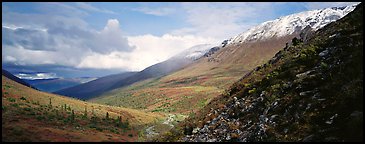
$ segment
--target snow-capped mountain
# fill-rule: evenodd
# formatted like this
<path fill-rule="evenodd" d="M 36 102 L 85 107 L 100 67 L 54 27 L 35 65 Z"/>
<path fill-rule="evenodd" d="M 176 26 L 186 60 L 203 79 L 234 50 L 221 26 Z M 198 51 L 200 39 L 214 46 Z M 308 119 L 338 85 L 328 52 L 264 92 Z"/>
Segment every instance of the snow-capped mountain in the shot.
<path fill-rule="evenodd" d="M 357 4 L 348 6 L 327 8 L 308 11 L 298 13 L 280 17 L 280 18 L 262 23 L 236 36 L 222 42 L 220 46 L 209 44 L 202 44 L 194 46 L 172 57 L 173 58 L 181 58 L 188 59 L 194 61 L 209 53 L 213 49 L 225 47 L 227 45 L 235 44 L 239 43 L 248 42 L 254 42 L 259 40 L 263 40 L 275 37 L 279 38 L 280 37 L 287 36 L 299 32 L 304 29 L 308 26 L 315 31 L 334 21 L 338 20 L 346 15 L 350 12 L 354 10 Z"/>
<path fill-rule="evenodd" d="M 348 14 L 350 12 L 354 10 L 357 4 L 348 6 L 340 7 L 335 7 L 315 10 L 302 12 L 286 16 L 284 16 L 274 20 L 265 22 L 259 25 L 252 28 L 247 31 L 236 36 L 228 40 L 227 44 L 234 44 L 238 43 L 249 42 L 268 39 L 268 38 L 279 37 L 290 35 L 303 29 L 307 26 L 310 26 L 313 30 L 317 30 L 332 22 L 337 20 Z"/>
<path fill-rule="evenodd" d="M 210 44 L 199 44 L 201 45 L 197 45 L 185 50 L 178 54 L 173 57 L 174 58 L 182 58 L 186 59 L 193 60 L 193 61 L 198 59 L 208 52 L 210 49 L 214 47 L 214 45 Z"/>

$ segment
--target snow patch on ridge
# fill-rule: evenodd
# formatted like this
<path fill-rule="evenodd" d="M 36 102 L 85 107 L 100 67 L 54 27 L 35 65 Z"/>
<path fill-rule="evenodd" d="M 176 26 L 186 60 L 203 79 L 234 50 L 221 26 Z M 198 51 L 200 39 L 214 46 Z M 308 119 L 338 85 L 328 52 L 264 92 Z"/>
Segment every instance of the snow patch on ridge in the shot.
<path fill-rule="evenodd" d="M 277 37 L 287 36 L 304 29 L 306 26 L 310 26 L 313 30 L 317 30 L 332 22 L 337 20 L 343 17 L 355 9 L 356 5 L 340 7 L 335 7 L 315 10 L 302 12 L 286 16 L 284 16 L 274 20 L 265 22 L 254 27 L 245 32 L 238 35 L 228 40 L 228 45 L 233 44 L 263 40 L 270 38 Z"/>

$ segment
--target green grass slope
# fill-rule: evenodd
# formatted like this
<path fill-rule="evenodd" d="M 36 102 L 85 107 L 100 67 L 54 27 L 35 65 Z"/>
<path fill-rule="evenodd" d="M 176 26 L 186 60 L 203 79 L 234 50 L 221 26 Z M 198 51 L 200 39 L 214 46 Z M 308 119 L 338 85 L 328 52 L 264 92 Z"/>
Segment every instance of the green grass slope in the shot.
<path fill-rule="evenodd" d="M 243 75 L 247 73 L 252 69 L 268 60 L 272 57 L 290 41 L 295 35 L 292 35 L 284 37 L 271 39 L 252 43 L 246 43 L 238 45 L 232 45 L 222 48 L 212 55 L 208 57 L 203 57 L 196 62 L 187 66 L 183 69 L 165 76 L 139 82 L 127 87 L 117 89 L 90 100 L 89 101 L 97 103 L 131 108 L 145 110 L 151 112 L 180 113 L 186 115 L 193 114 L 211 101 L 215 97 L 221 94 Z"/>
<path fill-rule="evenodd" d="M 55 142 L 82 141 L 93 141 L 97 142 L 106 141 L 140 141 L 144 133 L 140 133 L 145 127 L 163 118 L 163 115 L 156 113 L 148 113 L 132 109 L 109 106 L 86 102 L 75 99 L 39 91 L 30 88 L 13 81 L 2 75 L 2 141 L 7 142 L 28 142 L 26 141 Z"/>

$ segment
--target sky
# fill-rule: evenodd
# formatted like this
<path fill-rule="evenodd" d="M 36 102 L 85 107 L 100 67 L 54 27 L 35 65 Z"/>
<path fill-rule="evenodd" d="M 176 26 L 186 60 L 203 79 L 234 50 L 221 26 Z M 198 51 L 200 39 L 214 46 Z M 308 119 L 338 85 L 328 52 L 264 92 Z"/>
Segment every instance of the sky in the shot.
<path fill-rule="evenodd" d="M 180 2 L 120 2 L 116 3 L 92 2 L 20 2 L 12 3 L 2 2 L 2 65 L 21 67 L 40 67 L 44 66 L 65 67 L 75 70 L 91 70 L 109 71 L 106 74 L 124 71 L 140 71 L 147 67 L 167 59 L 195 45 L 206 44 L 218 45 L 224 40 L 239 34 L 252 27 L 266 21 L 271 20 L 287 15 L 304 11 L 330 7 L 351 5 L 351 2 L 312 2 L 308 3 L 300 2 L 231 2 L 227 3 L 221 2 L 198 3 Z"/>

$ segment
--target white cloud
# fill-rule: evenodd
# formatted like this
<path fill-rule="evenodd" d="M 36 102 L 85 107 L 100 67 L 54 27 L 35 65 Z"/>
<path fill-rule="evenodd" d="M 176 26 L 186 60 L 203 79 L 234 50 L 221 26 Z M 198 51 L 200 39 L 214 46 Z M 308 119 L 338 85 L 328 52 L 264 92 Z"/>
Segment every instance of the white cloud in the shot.
<path fill-rule="evenodd" d="M 3 59 L 6 63 L 6 58 L 8 57 L 12 57 L 17 60 L 12 62 L 19 65 L 38 64 L 49 64 L 70 65 L 75 65 L 80 59 L 79 54 L 76 53 L 80 53 L 83 51 L 76 50 L 72 52 L 76 52 L 74 54 L 70 53 L 69 55 L 67 51 L 46 51 L 34 50 L 24 49 L 21 45 L 17 45 L 15 46 L 4 46 L 2 50 Z"/>
<path fill-rule="evenodd" d="M 163 16 L 171 14 L 176 11 L 175 10 L 175 9 L 171 7 L 160 7 L 156 8 L 144 7 L 141 7 L 133 9 L 134 11 L 138 11 L 143 13 L 157 16 Z"/>
<path fill-rule="evenodd" d="M 151 4 L 151 5 L 139 7 L 134 9 L 133 10 L 148 14 L 159 16 L 166 16 L 171 18 L 176 17 L 185 21 L 188 25 L 180 28 L 174 29 L 169 32 L 170 34 L 179 35 L 193 35 L 205 37 L 212 37 L 216 39 L 220 39 L 222 41 L 238 34 L 244 31 L 253 26 L 262 22 L 262 20 L 270 20 L 275 14 L 275 8 L 283 3 L 262 3 L 248 2 L 242 3 L 208 2 L 196 2 L 192 3 L 188 2 L 184 2 L 180 3 L 177 3 L 160 6 Z"/>
<path fill-rule="evenodd" d="M 1 27 L 3 27 L 7 29 L 16 30 L 20 28 L 22 28 L 24 27 L 20 27 L 12 25 L 4 25 Z"/>
<path fill-rule="evenodd" d="M 45 79 L 60 78 L 56 75 L 58 74 L 52 73 L 18 73 L 20 74 L 16 74 L 15 76 L 21 79 L 35 80 L 38 79 Z"/>
<path fill-rule="evenodd" d="M 88 3 L 82 2 L 78 2 L 76 3 L 77 7 L 78 7 L 85 10 L 92 11 L 100 12 L 110 14 L 118 14 L 115 12 L 110 10 L 102 9 L 95 7 Z"/>
<path fill-rule="evenodd" d="M 161 36 L 147 34 L 136 36 L 126 36 L 117 19 L 109 19 L 103 29 L 99 30 L 91 28 L 89 24 L 81 18 L 83 16 L 88 15 L 87 11 L 93 11 L 112 14 L 115 12 L 95 7 L 88 3 L 78 3 L 74 5 L 59 3 L 45 3 L 40 6 L 44 13 L 16 13 L 7 8 L 5 14 L 3 9 L 2 38 L 2 61 L 23 64 L 52 64 L 70 66 L 81 68 L 95 68 L 112 69 L 117 68 L 127 70 L 139 71 L 149 66 L 166 60 L 176 54 L 193 46 L 201 44 L 218 44 L 224 40 L 236 35 L 261 22 L 267 20 L 271 20 L 278 5 L 282 5 L 284 3 L 181 3 L 173 6 L 153 7 L 141 7 L 133 10 L 153 15 L 160 16 L 178 16 L 186 21 L 189 25 L 171 31 Z M 338 3 L 334 4 L 326 3 L 312 4 L 310 3 L 306 6 L 311 9 L 324 6 L 327 7 L 341 5 L 346 5 L 343 3 Z"/>
<path fill-rule="evenodd" d="M 212 38 L 202 37 L 197 36 L 193 35 L 185 35 L 181 36 L 177 35 L 166 34 L 160 37 L 148 34 L 148 35 L 137 36 L 133 37 L 128 37 L 129 42 L 137 47 L 132 53 L 131 60 L 136 65 L 135 68 L 137 70 L 141 70 L 146 67 L 153 64 L 164 61 L 173 56 L 184 50 L 196 45 L 210 43 L 214 43 L 218 40 Z"/>
<path fill-rule="evenodd" d="M 49 15 L 53 15 L 55 16 L 57 15 L 62 16 L 77 17 L 84 16 L 88 15 L 88 13 L 80 8 L 69 5 L 67 5 L 72 3 L 51 2 L 39 2 L 37 3 L 36 3 L 39 7 L 36 8 L 39 10 L 43 12 L 41 13 L 45 13 Z"/>
<path fill-rule="evenodd" d="M 16 62 L 17 60 L 17 59 L 11 56 L 5 56 L 3 61 L 10 62 Z"/>
<path fill-rule="evenodd" d="M 76 12 L 72 14 L 70 14 L 71 8 L 70 10 L 66 9 L 58 10 L 61 8 L 55 8 L 53 7 L 57 4 L 52 3 L 52 5 L 49 5 L 41 6 L 42 9 L 49 9 L 53 8 L 53 12 L 52 10 L 43 10 L 46 12 L 42 13 L 19 13 L 10 11 L 8 12 L 2 13 L 2 20 L 3 18 L 2 25 L 3 27 L 6 26 L 10 28 L 14 28 L 35 29 L 41 29 L 52 28 L 56 29 L 60 28 L 65 29 L 77 28 L 83 30 L 87 30 L 91 29 L 88 23 L 81 19 L 81 14 L 77 14 Z"/>
<path fill-rule="evenodd" d="M 71 27 L 67 28 L 58 26 L 50 25 L 46 28 L 39 29 L 33 28 L 30 26 L 2 26 L 3 34 L 3 45 L 7 46 L 10 45 L 21 45 L 24 49 L 33 50 L 48 50 L 55 51 L 70 50 L 71 53 L 73 48 L 74 50 L 81 49 L 85 52 L 89 50 L 92 51 L 105 54 L 115 51 L 130 51 L 134 49 L 132 46 L 128 45 L 128 41 L 119 27 L 119 21 L 115 19 L 110 19 L 107 23 L 103 30 L 99 31 L 91 30 L 87 30 L 76 27 Z"/>
<path fill-rule="evenodd" d="M 107 24 L 102 31 L 98 32 L 97 33 L 90 42 L 93 44 L 88 46 L 92 47 L 94 52 L 102 53 L 103 54 L 107 54 L 114 51 L 131 51 L 135 48 L 134 47 L 128 44 L 128 40 L 127 40 L 119 26 L 119 21 L 116 19 L 109 19 L 107 23 Z"/>
<path fill-rule="evenodd" d="M 186 19 L 191 25 L 190 27 L 186 27 L 179 29 L 173 30 L 172 33 L 181 35 L 186 34 L 192 34 L 205 37 L 213 37 L 222 41 L 238 34 L 257 24 L 260 19 L 266 19 L 273 15 L 273 6 L 277 4 L 267 3 L 182 3 L 182 8 L 187 14 Z"/>
<path fill-rule="evenodd" d="M 130 67 L 132 66 L 129 60 L 130 55 L 129 53 L 121 52 L 116 52 L 118 51 L 107 54 L 103 54 L 93 53 L 87 56 L 81 60 L 81 62 L 75 67 L 82 68 L 88 68 L 107 69 L 115 68 L 126 69 L 131 69 Z"/>
<path fill-rule="evenodd" d="M 161 62 L 182 51 L 198 44 L 213 43 L 221 41 L 210 37 L 203 37 L 192 35 L 179 35 L 165 34 L 161 36 L 147 35 L 134 36 L 126 37 L 120 27 L 118 19 L 109 19 L 105 27 L 101 31 L 90 30 L 86 30 L 75 27 L 66 28 L 49 25 L 45 31 L 35 29 L 20 27 L 15 25 L 10 28 L 3 26 L 3 31 L 6 36 L 3 36 L 3 60 L 24 65 L 29 64 L 54 64 L 70 66 L 74 66 L 79 68 L 120 69 L 138 71 L 156 63 Z"/>
<path fill-rule="evenodd" d="M 180 52 L 197 44 L 212 43 L 217 41 L 214 39 L 201 37 L 197 37 L 193 35 L 175 36 L 177 35 L 166 34 L 160 37 L 148 34 L 147 35 L 128 37 L 128 41 L 130 42 L 130 45 L 135 45 L 136 48 L 130 52 L 114 52 L 105 55 L 101 54 L 94 53 L 84 58 L 81 62 L 77 67 L 82 68 L 102 68 L 106 69 L 113 68 L 117 68 L 124 69 L 132 71 L 138 71 L 142 70 L 147 67 L 162 61 L 166 60 L 172 56 Z"/>
<path fill-rule="evenodd" d="M 47 3 L 42 5 L 42 10 L 51 14 L 30 14 L 18 13 L 9 11 L 3 16 L 6 23 L 3 23 L 3 60 L 20 64 L 51 64 L 71 66 L 82 68 L 98 68 L 109 69 L 116 68 L 128 70 L 141 70 L 149 66 L 165 60 L 193 46 L 201 44 L 217 44 L 227 38 L 241 32 L 251 24 L 244 20 L 256 16 L 252 14 L 258 11 L 251 7 L 254 4 L 208 3 L 183 3 L 174 7 L 142 7 L 135 10 L 154 15 L 164 16 L 173 14 L 179 11 L 186 12 L 187 15 L 186 20 L 192 26 L 174 30 L 161 36 L 157 36 L 149 34 L 127 37 L 123 32 L 117 19 L 109 19 L 102 30 L 97 30 L 90 28 L 88 23 L 84 21 L 81 17 L 87 15 L 86 11 L 109 12 L 102 9 L 97 8 L 87 3 L 78 3 L 74 6 L 61 3 Z M 75 10 L 76 15 L 72 15 L 72 10 Z M 262 7 L 266 6 L 256 5 Z"/>
<path fill-rule="evenodd" d="M 55 27 L 49 26 L 46 31 L 34 29 L 27 29 L 22 27 L 16 26 L 11 27 L 7 26 L 2 26 L 3 36 L 2 43 L 3 60 L 7 62 L 12 62 L 25 65 L 28 64 L 53 64 L 71 66 L 78 66 L 83 59 L 96 54 L 104 55 L 108 55 L 113 52 L 130 52 L 135 48 L 129 45 L 128 41 L 119 27 L 119 21 L 115 19 L 110 19 L 102 31 L 88 30 L 83 30 L 76 27 L 65 28 L 63 27 Z M 96 66 L 114 68 L 111 66 L 106 66 L 94 65 Z M 117 64 L 115 67 L 119 68 Z"/>
<path fill-rule="evenodd" d="M 319 9 L 333 7 L 338 7 L 351 5 L 361 3 L 359 2 L 307 2 L 309 3 L 305 3 L 304 6 L 309 10 Z"/>

